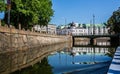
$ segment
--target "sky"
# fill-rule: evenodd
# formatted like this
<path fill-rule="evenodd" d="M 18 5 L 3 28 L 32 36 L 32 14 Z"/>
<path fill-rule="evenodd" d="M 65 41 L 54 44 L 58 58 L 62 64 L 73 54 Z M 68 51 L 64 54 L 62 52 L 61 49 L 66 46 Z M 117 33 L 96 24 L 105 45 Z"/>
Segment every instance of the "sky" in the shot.
<path fill-rule="evenodd" d="M 52 19 L 50 23 L 58 25 L 62 25 L 67 24 L 71 22 L 79 23 L 84 24 L 82 23 L 88 24 L 93 21 L 93 14 L 95 17 L 95 24 L 100 24 L 106 22 L 107 22 L 107 21 L 112 14 L 114 10 L 115 12 L 120 6 L 120 0 L 52 0 L 53 5 L 54 15 L 52 18 Z"/>

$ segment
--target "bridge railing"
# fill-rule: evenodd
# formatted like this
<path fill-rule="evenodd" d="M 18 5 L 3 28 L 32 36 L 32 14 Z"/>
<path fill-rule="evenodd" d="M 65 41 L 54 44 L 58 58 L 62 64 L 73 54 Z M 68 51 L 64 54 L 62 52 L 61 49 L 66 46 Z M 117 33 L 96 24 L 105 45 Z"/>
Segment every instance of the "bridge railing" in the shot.
<path fill-rule="evenodd" d="M 93 35 L 111 35 L 107 33 L 99 34 L 79 34 L 75 33 L 71 35 L 74 36 L 82 36 Z"/>

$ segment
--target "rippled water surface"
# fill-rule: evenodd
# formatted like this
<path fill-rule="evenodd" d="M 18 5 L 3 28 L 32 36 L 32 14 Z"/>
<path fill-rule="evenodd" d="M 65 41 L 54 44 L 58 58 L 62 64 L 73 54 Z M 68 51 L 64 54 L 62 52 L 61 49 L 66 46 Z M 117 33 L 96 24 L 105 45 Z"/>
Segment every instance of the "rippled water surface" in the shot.
<path fill-rule="evenodd" d="M 114 54 L 115 48 L 110 46 L 108 43 L 103 43 L 108 45 L 103 45 L 101 42 L 102 45 L 94 45 L 96 46 L 88 45 L 82 45 L 72 46 L 72 44 L 68 43 L 61 43 L 63 44 L 59 44 L 48 46 L 41 48 L 33 48 L 28 50 L 12 52 L 13 53 L 4 53 L 0 54 L 0 73 L 2 74 L 6 73 L 17 74 L 106 74 L 108 70 L 109 66 L 109 65 L 111 62 L 113 54 Z"/>
<path fill-rule="evenodd" d="M 55 52 L 48 56 L 48 61 L 49 61 L 48 63 L 53 67 L 52 70 L 54 74 L 68 73 L 77 74 L 77 73 L 80 74 L 105 74 L 107 72 L 110 62 L 113 59 L 107 55 L 109 52 L 109 48 L 100 48 L 84 47 L 73 47 L 70 49 L 65 49 L 61 51 Z"/>

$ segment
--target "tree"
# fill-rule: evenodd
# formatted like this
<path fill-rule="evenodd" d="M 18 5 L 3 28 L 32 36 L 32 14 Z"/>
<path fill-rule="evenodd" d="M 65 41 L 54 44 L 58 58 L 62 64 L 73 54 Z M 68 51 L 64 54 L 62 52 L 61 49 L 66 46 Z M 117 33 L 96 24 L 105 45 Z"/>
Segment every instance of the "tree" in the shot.
<path fill-rule="evenodd" d="M 47 25 L 50 20 L 51 20 L 51 16 L 53 16 L 53 13 L 52 4 L 51 0 L 11 0 L 11 24 L 12 24 L 17 28 L 19 23 L 20 25 L 21 23 L 21 27 L 26 29 L 30 28 L 34 25 L 38 24 L 43 25 Z M 7 22 L 7 12 L 6 15 L 5 21 Z"/>
<path fill-rule="evenodd" d="M 41 61 L 41 63 L 39 62 L 35 64 L 32 66 L 30 66 L 21 70 L 16 71 L 10 74 L 19 74 L 17 73 L 22 74 L 53 74 L 52 69 L 52 68 L 49 64 L 47 58 L 43 58 Z"/>
<path fill-rule="evenodd" d="M 52 16 L 53 14 L 53 10 L 50 8 L 52 8 L 52 4 L 51 0 L 42 0 L 40 1 L 41 5 L 40 8 L 41 8 L 39 12 L 40 15 L 39 16 L 40 20 L 39 18 L 40 24 L 46 24 L 52 19 L 48 16 Z M 45 22 L 47 23 L 44 23 Z"/>
<path fill-rule="evenodd" d="M 83 28 L 86 28 L 86 24 L 82 24 Z"/>
<path fill-rule="evenodd" d="M 112 33 L 120 33 L 120 7 L 118 10 L 113 12 L 112 16 L 108 19 L 107 24 L 108 29 L 109 27 L 109 32 Z"/>
<path fill-rule="evenodd" d="M 4 2 L 4 0 L 1 0 L 0 3 L 0 12 L 5 11 L 6 6 Z"/>
<path fill-rule="evenodd" d="M 105 22 L 102 24 L 105 26 L 109 25 Z"/>

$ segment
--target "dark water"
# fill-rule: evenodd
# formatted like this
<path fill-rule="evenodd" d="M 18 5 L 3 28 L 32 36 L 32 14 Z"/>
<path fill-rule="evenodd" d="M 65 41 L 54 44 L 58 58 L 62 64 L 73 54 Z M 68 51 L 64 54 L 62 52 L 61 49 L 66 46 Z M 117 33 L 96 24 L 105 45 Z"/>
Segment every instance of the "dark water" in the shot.
<path fill-rule="evenodd" d="M 86 42 L 82 41 L 84 42 L 80 42 L 76 43 L 73 47 L 71 43 L 65 43 L 48 46 L 41 48 L 30 48 L 27 50 L 16 50 L 15 52 L 1 53 L 0 54 L 0 74 L 106 74 L 108 70 L 110 64 L 115 51 L 115 47 L 112 47 L 108 44 L 110 43 L 96 43 L 99 45 L 90 45 Z"/>
<path fill-rule="evenodd" d="M 10 74 L 106 74 L 107 72 L 112 59 L 112 57 L 114 53 L 115 49 L 114 47 L 107 46 L 101 47 L 103 46 L 90 46 L 86 45 L 78 46 L 77 47 L 66 44 L 61 44 L 63 45 L 56 45 L 56 47 L 58 47 L 62 48 L 53 52 L 49 53 L 50 54 L 43 59 L 36 63 L 31 66 L 21 69 Z M 54 45 L 53 47 L 47 48 L 49 50 L 56 48 L 55 47 Z"/>
<path fill-rule="evenodd" d="M 88 47 L 90 48 L 86 47 L 88 48 L 84 47 L 73 47 L 72 49 L 68 50 L 65 49 L 61 51 L 56 52 L 52 55 L 48 56 L 48 63 L 53 67 L 52 70 L 54 74 L 68 73 L 69 74 L 69 73 L 72 74 L 106 74 L 110 63 L 112 59 L 112 58 L 107 55 L 109 52 L 109 48 L 92 48 Z"/>

